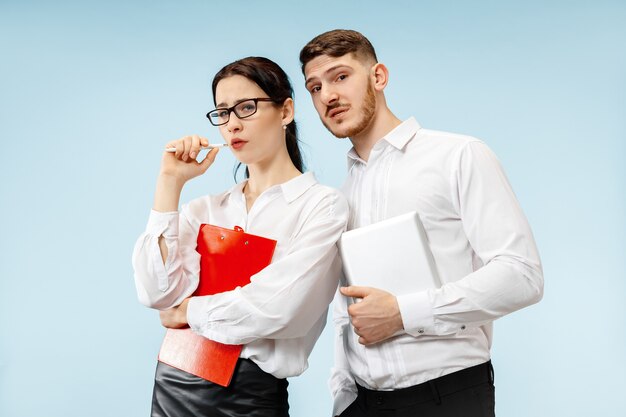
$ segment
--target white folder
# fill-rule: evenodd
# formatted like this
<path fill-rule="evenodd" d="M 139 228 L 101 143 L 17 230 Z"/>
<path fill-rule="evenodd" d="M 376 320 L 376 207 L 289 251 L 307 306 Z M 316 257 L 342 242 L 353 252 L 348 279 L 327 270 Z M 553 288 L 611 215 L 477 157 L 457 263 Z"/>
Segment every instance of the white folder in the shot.
<path fill-rule="evenodd" d="M 343 233 L 339 242 L 339 248 L 345 275 L 349 285 L 366 286 L 382 289 L 395 295 L 399 295 L 431 289 L 440 288 L 440 282 L 433 257 L 427 239 L 424 229 L 417 212 L 412 212 Z"/>

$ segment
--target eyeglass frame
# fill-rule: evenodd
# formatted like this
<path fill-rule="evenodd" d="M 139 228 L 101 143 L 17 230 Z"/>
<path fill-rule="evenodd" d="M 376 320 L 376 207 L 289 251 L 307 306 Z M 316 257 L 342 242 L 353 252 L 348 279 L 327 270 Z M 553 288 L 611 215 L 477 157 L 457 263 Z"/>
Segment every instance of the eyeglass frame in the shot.
<path fill-rule="evenodd" d="M 278 103 L 277 101 L 271 98 L 264 98 L 250 98 L 242 100 L 236 103 L 232 106 L 227 108 L 217 108 L 208 112 L 206 115 L 210 122 L 214 126 L 222 126 L 228 123 L 230 120 L 231 113 L 235 113 L 236 116 L 240 119 L 244 119 L 250 117 L 255 114 L 258 110 L 258 102 L 271 102 Z M 255 111 L 252 113 L 243 117 L 238 114 L 236 107 L 243 103 L 248 101 L 253 101 L 255 106 Z M 219 110 L 224 110 L 228 111 L 228 119 L 224 122 L 219 124 L 215 124 L 211 119 L 210 114 L 215 112 Z"/>

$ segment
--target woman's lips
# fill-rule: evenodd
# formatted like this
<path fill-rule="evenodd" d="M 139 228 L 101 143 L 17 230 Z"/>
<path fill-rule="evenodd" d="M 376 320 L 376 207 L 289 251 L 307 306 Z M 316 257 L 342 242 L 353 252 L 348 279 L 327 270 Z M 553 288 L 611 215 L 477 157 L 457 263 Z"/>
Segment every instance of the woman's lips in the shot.
<path fill-rule="evenodd" d="M 243 147 L 243 146 L 248 142 L 240 139 L 235 138 L 237 139 L 233 139 L 230 144 L 230 147 L 237 150 Z"/>

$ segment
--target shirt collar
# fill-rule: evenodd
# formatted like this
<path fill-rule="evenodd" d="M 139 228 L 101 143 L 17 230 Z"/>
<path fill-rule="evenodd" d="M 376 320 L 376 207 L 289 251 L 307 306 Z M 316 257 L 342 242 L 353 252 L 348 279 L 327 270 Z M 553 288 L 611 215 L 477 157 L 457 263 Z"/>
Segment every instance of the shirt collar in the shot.
<path fill-rule="evenodd" d="M 386 141 L 397 149 L 402 150 L 407 143 L 414 137 L 417 132 L 421 127 L 413 116 L 400 124 L 381 139 Z"/>
<path fill-rule="evenodd" d="M 269 193 L 282 193 L 288 204 L 294 201 L 302 195 L 311 187 L 317 183 L 317 180 L 312 172 L 307 172 L 286 182 L 269 188 L 262 194 Z M 243 198 L 243 189 L 248 180 L 244 180 L 234 186 L 229 190 L 223 193 L 220 197 L 220 204 L 222 204 L 229 198 L 240 200 Z"/>
<path fill-rule="evenodd" d="M 310 188 L 317 183 L 317 181 L 313 173 L 314 172 L 307 172 L 284 183 L 279 185 L 287 202 L 290 203 L 294 201 L 306 192 Z"/>
<path fill-rule="evenodd" d="M 421 127 L 413 116 L 398 125 L 378 141 L 375 146 L 384 141 L 385 142 L 399 150 L 402 150 L 408 142 L 412 140 L 417 132 Z M 359 162 L 365 164 L 366 162 L 358 155 L 353 146 L 348 152 L 347 156 L 348 158 L 348 167 L 351 168 L 355 163 Z"/>

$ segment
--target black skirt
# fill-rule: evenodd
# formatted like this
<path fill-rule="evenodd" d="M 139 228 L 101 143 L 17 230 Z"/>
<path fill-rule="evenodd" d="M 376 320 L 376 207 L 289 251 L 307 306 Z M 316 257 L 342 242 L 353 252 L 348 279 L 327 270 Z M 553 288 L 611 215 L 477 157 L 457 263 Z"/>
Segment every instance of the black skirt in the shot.
<path fill-rule="evenodd" d="M 255 417 L 289 417 L 288 404 L 287 380 L 277 378 L 261 370 L 253 361 L 246 359 L 239 359 L 232 380 L 228 387 L 223 387 L 162 363 L 158 362 L 156 371 L 152 402 L 152 417 Z"/>

